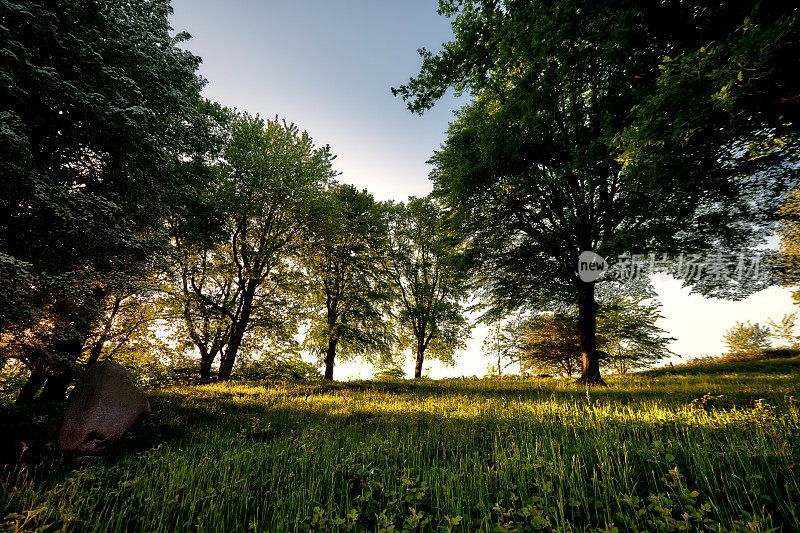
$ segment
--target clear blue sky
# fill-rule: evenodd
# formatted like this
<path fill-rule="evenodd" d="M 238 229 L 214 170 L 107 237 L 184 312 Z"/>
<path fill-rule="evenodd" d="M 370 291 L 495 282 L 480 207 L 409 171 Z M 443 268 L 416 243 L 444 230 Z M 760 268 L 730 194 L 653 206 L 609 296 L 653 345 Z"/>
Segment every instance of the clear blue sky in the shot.
<path fill-rule="evenodd" d="M 269 117 L 277 115 L 309 132 L 318 145 L 331 144 L 341 180 L 369 190 L 378 199 L 405 200 L 409 195 L 422 196 L 430 191 L 428 159 L 443 140 L 453 110 L 468 100 L 449 95 L 422 117 L 410 113 L 400 99 L 393 97 L 389 88 L 403 83 L 418 71 L 421 61 L 415 50 L 423 46 L 435 51 L 452 36 L 448 20 L 436 14 L 437 2 L 422 0 L 394 1 L 375 0 L 249 1 L 174 0 L 172 24 L 176 31 L 188 31 L 194 38 L 184 46 L 204 59 L 200 73 L 210 81 L 203 95 L 227 106 Z M 712 301 L 689 293 L 675 280 L 658 278 L 655 283 L 666 319 L 659 324 L 677 338 L 671 349 L 686 356 L 722 352 L 721 335 L 736 321 L 765 321 L 796 310 L 786 290 L 772 287 L 741 302 Z M 479 353 L 485 331 L 479 328 L 454 369 L 431 364 L 431 377 L 483 374 L 489 361 Z M 337 366 L 336 379 L 371 375 L 369 368 L 354 364 Z M 408 359 L 407 374 L 413 373 L 413 363 Z"/>
<path fill-rule="evenodd" d="M 224 105 L 268 117 L 278 115 L 308 131 L 317 144 L 329 144 L 337 157 L 336 168 L 343 173 L 340 179 L 368 189 L 379 199 L 404 199 L 410 195 L 423 196 L 431 190 L 427 177 L 430 168 L 425 162 L 443 140 L 452 109 L 460 106 L 451 95 L 423 117 L 410 113 L 400 99 L 393 96 L 389 88 L 403 83 L 419 69 L 420 60 L 416 50 L 422 46 L 436 50 L 452 36 L 448 19 L 436 15 L 436 2 L 422 0 L 390 2 L 380 0 L 308 1 L 248 1 L 174 0 L 172 24 L 176 31 L 188 31 L 194 38 L 184 46 L 203 58 L 201 74 L 210 81 L 203 95 Z"/>

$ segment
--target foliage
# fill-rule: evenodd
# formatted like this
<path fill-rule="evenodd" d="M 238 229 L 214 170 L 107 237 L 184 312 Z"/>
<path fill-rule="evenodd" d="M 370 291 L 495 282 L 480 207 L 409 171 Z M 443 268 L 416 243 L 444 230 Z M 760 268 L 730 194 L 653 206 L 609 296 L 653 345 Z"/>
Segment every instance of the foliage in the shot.
<path fill-rule="evenodd" d="M 723 337 L 723 341 L 727 345 L 729 354 L 739 357 L 758 357 L 766 349 L 770 346 L 770 329 L 757 323 L 751 324 L 749 320 L 747 323 L 736 322 L 734 326 L 726 331 Z"/>
<path fill-rule="evenodd" d="M 301 276 L 296 263 L 303 246 L 301 233 L 308 223 L 312 204 L 335 174 L 331 167 L 332 157 L 328 147 L 315 148 L 309 135 L 292 124 L 234 113 L 229 122 L 229 132 L 219 160 L 210 173 L 211 181 L 202 192 L 204 204 L 214 205 L 221 215 L 222 225 L 216 239 L 202 232 L 197 233 L 191 219 L 182 226 L 180 220 L 174 230 L 175 254 L 179 267 L 178 276 L 173 282 L 175 299 L 172 305 L 183 318 L 182 328 L 200 352 L 204 377 L 208 378 L 216 355 L 220 356 L 219 379 L 229 379 L 240 349 L 248 350 L 263 344 L 265 335 L 278 344 L 292 344 L 300 318 L 296 292 Z"/>
<path fill-rule="evenodd" d="M 400 380 L 405 379 L 405 374 L 404 370 L 400 367 L 393 367 L 382 369 L 376 372 L 373 379 L 378 380 Z"/>
<path fill-rule="evenodd" d="M 752 191 L 750 205 L 769 207 L 775 198 L 782 199 L 791 185 L 795 186 L 798 155 L 797 123 L 798 119 L 797 83 L 786 77 L 798 67 L 800 24 L 794 7 L 776 1 L 718 5 L 699 3 L 704 23 L 693 47 L 666 55 L 660 65 L 655 90 L 634 110 L 635 126 L 627 129 L 622 136 L 624 151 L 621 157 L 628 163 L 660 176 L 668 172 L 680 172 L 692 179 L 715 179 L 728 175 L 747 177 L 743 185 Z M 796 193 L 792 192 L 785 200 L 779 214 L 783 220 L 779 232 L 783 237 L 781 266 L 791 268 L 792 211 L 796 211 Z M 696 286 L 706 294 L 739 298 L 762 287 L 767 280 L 753 280 L 762 282 L 756 286 L 707 283 Z M 769 231 L 774 229 L 775 208 L 763 209 L 754 221 Z M 726 213 L 718 213 L 719 220 L 728 220 Z"/>
<path fill-rule="evenodd" d="M 161 226 L 169 206 L 180 156 L 190 151 L 201 79 L 195 74 L 200 59 L 177 47 L 188 35 L 172 36 L 168 18 L 171 11 L 168 0 L 153 0 L 139 5 L 125 1 L 63 0 L 52 2 L 0 2 L 0 79 L 0 268 L 0 283 L 4 304 L 0 310 L 0 327 L 5 353 L 25 362 L 36 378 L 69 375 L 107 295 L 121 279 L 137 280 L 141 272 L 148 270 L 164 242 Z"/>
<path fill-rule="evenodd" d="M 501 322 L 497 321 L 489 329 L 483 343 L 482 350 L 490 360 L 489 367 L 487 373 L 501 377 L 504 369 L 513 364 L 519 362 L 518 337 L 518 331 L 511 327 L 503 327 Z M 522 367 L 523 375 L 526 370 Z M 496 359 L 496 365 L 493 363 Z"/>
<path fill-rule="evenodd" d="M 304 236 L 305 245 L 301 259 L 308 279 L 307 298 L 309 328 L 307 332 L 307 346 L 324 358 L 326 379 L 333 379 L 333 369 L 337 353 L 345 358 L 361 355 L 374 362 L 389 358 L 394 338 L 387 317 L 393 297 L 393 289 L 385 272 L 380 267 L 380 256 L 386 253 L 387 230 L 380 207 L 367 191 L 359 191 L 351 185 L 337 184 L 319 199 Z"/>
<path fill-rule="evenodd" d="M 137 386 L 144 390 L 153 390 L 169 386 L 192 383 L 200 381 L 200 366 L 197 361 L 186 357 L 182 353 L 177 354 L 166 345 L 156 339 L 149 339 L 126 345 L 115 353 L 112 358 L 121 364 L 131 375 Z"/>
<path fill-rule="evenodd" d="M 9 360 L 4 363 L 0 370 L 0 400 L 8 398 L 13 398 L 23 386 L 29 377 L 30 372 L 21 362 L 14 360 Z"/>
<path fill-rule="evenodd" d="M 602 349 L 600 365 L 619 374 L 651 367 L 664 357 L 675 355 L 666 347 L 673 339 L 655 323 L 663 316 L 659 313 L 660 304 L 652 299 L 654 293 L 648 280 L 644 279 L 627 283 L 607 282 L 599 293 L 600 305 L 597 318 L 598 345 Z M 568 306 L 554 306 L 551 312 L 538 313 L 511 326 L 509 331 L 515 340 L 511 349 L 514 356 L 521 364 L 524 373 L 558 374 L 571 376 L 581 368 L 581 349 L 575 309 Z"/>
<path fill-rule="evenodd" d="M 11 465 L 0 469 L 0 519 L 3 529 L 36 530 L 175 531 L 190 523 L 193 529 L 220 531 L 296 531 L 387 530 L 450 531 L 534 530 L 542 526 L 549 531 L 734 531 L 797 530 L 798 472 L 800 409 L 796 395 L 800 381 L 800 360 L 784 359 L 650 372 L 646 375 L 609 376 L 613 389 L 578 391 L 568 380 L 471 380 L 359 382 L 358 387 L 310 381 L 264 385 L 222 383 L 161 389 L 149 394 L 154 416 L 131 431 L 107 459 L 88 462 L 47 451 L 48 432 L 36 432 L 32 420 L 47 420 L 54 432 L 60 419 L 36 409 L 5 405 L 0 423 L 13 442 L 0 449 Z"/>
<path fill-rule="evenodd" d="M 666 331 L 655 324 L 662 316 L 659 310 L 661 305 L 655 301 L 648 301 L 640 296 L 619 294 L 602 301 L 598 317 L 598 332 L 602 340 L 603 349 L 608 353 L 602 364 L 620 374 L 651 367 L 662 359 L 675 354 L 668 349 L 667 345 L 675 339 L 666 335 Z"/>
<path fill-rule="evenodd" d="M 795 329 L 797 316 L 796 312 L 784 315 L 779 323 L 770 318 L 767 323 L 770 328 L 772 328 L 770 332 L 771 336 L 776 338 L 782 342 L 782 348 L 797 350 L 800 349 L 800 336 L 795 334 Z"/>
<path fill-rule="evenodd" d="M 387 209 L 389 229 L 388 252 L 381 260 L 394 285 L 399 297 L 397 321 L 401 330 L 400 340 L 401 346 L 413 348 L 416 359 L 415 378 L 421 377 L 424 356 L 433 357 L 447 364 L 453 364 L 455 351 L 464 348 L 469 327 L 463 315 L 461 301 L 466 295 L 466 285 L 455 264 L 456 245 L 447 233 L 444 216 L 439 205 L 429 198 L 412 198 L 405 204 L 390 205 Z"/>
<path fill-rule="evenodd" d="M 102 302 L 102 315 L 98 318 L 83 347 L 80 362 L 87 365 L 106 358 L 112 358 L 129 349 L 132 344 L 139 344 L 145 354 L 151 348 L 155 359 L 159 350 L 159 342 L 156 330 L 170 323 L 172 318 L 164 303 L 164 299 L 154 284 L 146 285 L 142 283 L 122 288 L 118 288 L 104 298 Z"/>
<path fill-rule="evenodd" d="M 784 286 L 790 287 L 797 285 L 800 280 L 800 186 L 795 185 L 791 190 L 778 210 L 779 220 L 777 231 L 780 238 L 779 250 L 773 259 L 779 278 Z M 795 303 L 800 304 L 800 289 L 796 289 L 792 294 Z"/>
<path fill-rule="evenodd" d="M 705 251 L 712 248 L 739 249 L 763 241 L 779 200 L 790 179 L 781 158 L 759 159 L 759 165 L 733 165 L 757 155 L 730 146 L 758 137 L 776 140 L 769 127 L 778 127 L 778 113 L 759 115 L 759 97 L 738 99 L 735 108 L 744 118 L 733 117 L 727 104 L 715 105 L 712 117 L 698 108 L 719 92 L 687 85 L 674 101 L 664 97 L 665 86 L 672 88 L 671 58 L 681 58 L 684 77 L 695 76 L 696 58 L 712 40 L 738 39 L 741 27 L 763 12 L 749 5 L 606 2 L 481 2 L 464 0 L 440 3 L 440 12 L 452 16 L 455 38 L 436 55 L 423 49 L 421 73 L 397 90 L 412 111 L 423 113 L 449 88 L 471 91 L 475 101 L 460 110 L 448 131 L 447 140 L 433 158 L 435 188 L 468 242 L 473 271 L 490 306 L 498 312 L 534 307 L 559 298 L 578 304 L 584 384 L 601 384 L 596 350 L 594 284 L 581 282 L 577 275 L 577 256 L 588 249 L 610 258 L 626 253 Z M 740 95 L 761 84 L 761 78 L 789 79 L 796 63 L 796 22 L 791 8 L 771 7 L 764 16 L 787 30 L 777 44 L 759 39 L 768 56 L 781 59 L 776 71 L 772 62 L 752 62 Z M 719 50 L 717 75 L 730 70 L 741 56 L 729 49 Z M 751 286 L 739 285 L 725 293 L 726 283 L 716 294 L 741 297 Z M 675 101 L 689 101 L 695 114 L 685 121 Z M 724 131 L 723 147 L 702 132 Z M 780 90 L 795 96 L 795 85 L 781 84 Z M 720 283 L 698 286 L 708 293 L 719 288 Z M 687 138 L 700 148 L 681 151 Z M 747 122 L 754 114 L 763 120 Z"/>
<path fill-rule="evenodd" d="M 313 365 L 304 361 L 300 357 L 267 358 L 263 358 L 256 360 L 243 362 L 238 366 L 233 375 L 234 378 L 250 381 L 266 381 L 271 383 L 285 381 L 293 381 L 315 379 L 322 378 L 319 370 Z"/>
<path fill-rule="evenodd" d="M 578 371 L 581 356 L 579 335 L 574 314 L 554 313 L 538 313 L 521 324 L 516 328 L 517 342 L 517 357 L 521 362 L 523 373 L 550 374 L 572 376 Z"/>

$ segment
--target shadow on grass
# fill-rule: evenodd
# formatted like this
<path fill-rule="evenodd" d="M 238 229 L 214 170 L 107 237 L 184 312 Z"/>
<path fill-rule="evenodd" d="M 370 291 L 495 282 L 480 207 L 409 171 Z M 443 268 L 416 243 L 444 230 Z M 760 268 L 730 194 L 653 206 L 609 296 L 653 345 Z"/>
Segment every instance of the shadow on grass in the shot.
<path fill-rule="evenodd" d="M 504 428 L 557 428 L 566 424 L 591 425 L 590 405 L 632 408 L 662 405 L 666 408 L 677 408 L 699 398 L 705 392 L 695 385 L 682 390 L 672 386 L 671 379 L 707 375 L 724 384 L 728 373 L 734 375 L 728 390 L 708 408 L 752 407 L 760 398 L 780 399 L 784 393 L 776 391 L 767 394 L 763 387 L 747 390 L 734 386 L 743 378 L 734 374 L 744 372 L 746 377 L 800 375 L 800 358 L 650 370 L 625 379 L 609 388 L 587 390 L 564 380 L 547 379 L 526 381 L 454 380 L 323 382 L 315 381 L 276 385 L 270 388 L 241 385 L 196 385 L 149 392 L 153 415 L 136 426 L 104 455 L 108 460 L 144 451 L 162 444 L 182 446 L 193 438 L 216 438 L 240 435 L 243 439 L 261 442 L 294 438 L 306 431 L 323 427 L 327 431 L 369 432 L 420 431 L 435 433 L 447 424 L 447 431 L 478 435 Z M 66 403 L 0 406 L 0 464 L 39 463 L 48 458 L 70 458 L 59 453 L 53 444 Z M 380 406 L 396 400 L 398 406 L 413 405 L 418 401 L 439 399 L 473 404 L 482 400 L 555 405 L 573 414 L 562 420 L 526 415 L 523 420 L 502 416 L 502 412 L 484 416 L 466 416 L 415 410 L 411 413 Z M 619 426 L 618 431 L 653 432 L 674 431 L 674 421 L 638 421 Z M 348 404 L 347 409 L 336 408 L 336 402 Z M 657 380 L 666 386 L 651 386 Z"/>

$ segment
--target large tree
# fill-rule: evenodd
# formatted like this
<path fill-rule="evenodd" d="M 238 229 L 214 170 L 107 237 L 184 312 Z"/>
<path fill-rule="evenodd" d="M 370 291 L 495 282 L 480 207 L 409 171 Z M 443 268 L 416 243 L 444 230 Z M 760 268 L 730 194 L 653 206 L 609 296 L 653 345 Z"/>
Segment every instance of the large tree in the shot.
<path fill-rule="evenodd" d="M 446 363 L 452 364 L 455 350 L 464 347 L 469 328 L 462 310 L 461 301 L 466 297 L 466 284 L 455 263 L 456 249 L 455 244 L 446 231 L 444 214 L 440 206 L 430 198 L 410 198 L 407 204 L 390 205 L 387 210 L 389 217 L 389 240 L 388 253 L 382 257 L 382 263 L 394 283 L 399 298 L 397 318 L 401 331 L 400 339 L 403 345 L 413 347 L 415 358 L 415 378 L 420 378 L 426 353 Z"/>
<path fill-rule="evenodd" d="M 454 39 L 436 56 L 422 49 L 423 62 L 420 74 L 394 92 L 403 96 L 412 111 L 424 112 L 449 88 L 470 91 L 476 99 L 457 114 L 444 145 L 433 157 L 435 187 L 467 239 L 478 280 L 495 310 L 541 306 L 556 299 L 577 302 L 582 372 L 580 384 L 603 384 L 597 347 L 595 282 L 580 280 L 577 258 L 582 251 L 594 251 L 609 258 L 624 253 L 705 251 L 713 247 L 741 250 L 762 239 L 788 176 L 783 173 L 751 172 L 752 166 L 731 164 L 746 154 L 728 144 L 744 137 L 748 124 L 722 112 L 718 123 L 669 123 L 672 142 L 656 151 L 642 149 L 661 140 L 644 134 L 659 131 L 647 109 L 655 109 L 666 62 L 695 53 L 711 41 L 735 34 L 748 17 L 759 15 L 752 6 L 667 2 L 586 2 L 571 0 L 497 2 L 466 0 L 440 3 L 440 12 L 453 17 Z M 702 126 L 707 131 L 720 130 L 735 122 L 727 140 L 696 150 L 688 157 L 681 153 L 679 140 Z M 695 92 L 699 100 L 712 96 Z"/>
<path fill-rule="evenodd" d="M 189 152 L 196 115 L 195 103 L 202 84 L 195 72 L 200 59 L 177 47 L 187 34 L 171 35 L 169 1 L 159 0 L 137 3 L 123 1 L 61 0 L 0 3 L 0 156 L 0 284 L 5 303 L 0 308 L 0 344 L 21 354 L 33 374 L 21 400 L 29 400 L 48 378 L 43 397 L 62 397 L 82 348 L 102 310 L 115 279 L 143 272 L 165 240 L 158 230 L 169 208 L 169 196 L 175 187 L 175 170 L 181 155 Z"/>
<path fill-rule="evenodd" d="M 324 379 L 332 380 L 337 354 L 349 358 L 360 355 L 374 362 L 387 358 L 394 340 L 389 318 L 393 289 L 385 271 L 381 267 L 381 256 L 387 253 L 387 229 L 383 215 L 383 209 L 367 191 L 360 191 L 351 185 L 337 184 L 319 199 L 315 215 L 309 222 L 305 236 L 305 249 L 301 258 L 307 275 L 308 285 L 309 326 L 307 343 L 311 349 L 322 354 L 325 367 Z"/>
<path fill-rule="evenodd" d="M 219 379 L 226 380 L 230 377 L 237 355 L 244 344 L 262 343 L 264 334 L 290 342 L 298 321 L 297 302 L 293 292 L 298 280 L 297 258 L 303 247 L 302 232 L 309 224 L 312 203 L 319 197 L 334 174 L 329 146 L 316 148 L 308 134 L 285 122 L 238 114 L 231 119 L 229 135 L 205 192 L 209 196 L 199 204 L 213 203 L 223 217 L 217 238 L 208 239 L 203 231 L 195 232 L 196 221 L 190 220 L 183 226 L 179 222 L 174 230 L 177 266 L 175 307 L 183 318 L 182 327 L 200 352 L 202 376 L 208 380 L 215 357 L 220 356 Z"/>

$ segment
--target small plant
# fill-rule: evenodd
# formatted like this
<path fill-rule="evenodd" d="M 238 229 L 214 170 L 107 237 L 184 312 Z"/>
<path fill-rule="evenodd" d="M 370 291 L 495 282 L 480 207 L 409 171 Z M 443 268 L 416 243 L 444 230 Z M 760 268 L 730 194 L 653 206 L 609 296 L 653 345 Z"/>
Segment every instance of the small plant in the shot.
<path fill-rule="evenodd" d="M 719 407 L 720 401 L 726 396 L 722 395 L 714 395 L 710 393 L 705 393 L 704 395 L 691 401 L 689 405 L 693 408 L 698 409 L 708 410 Z"/>

